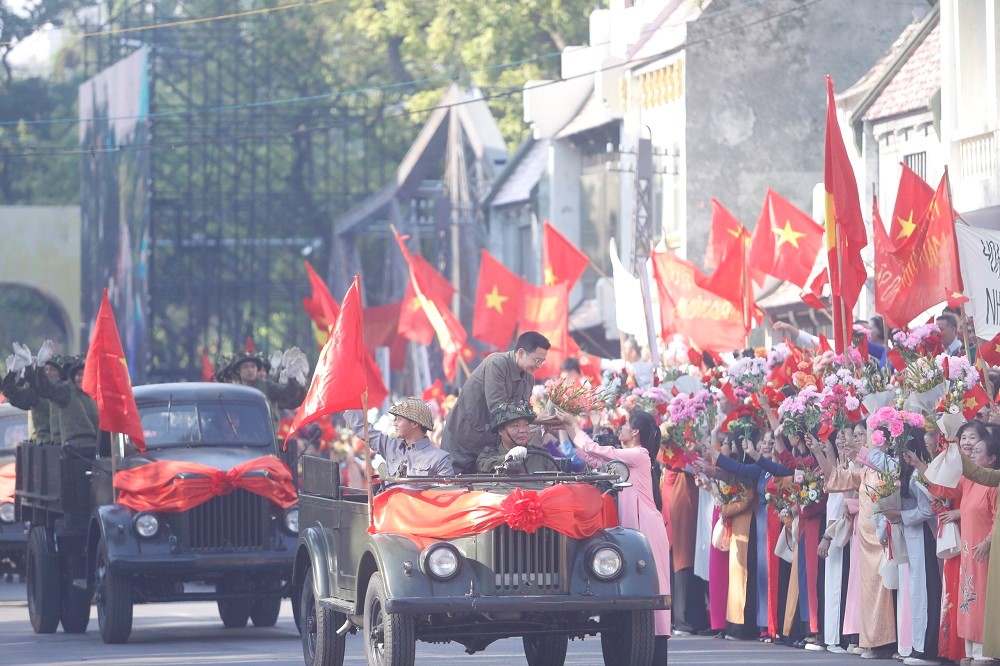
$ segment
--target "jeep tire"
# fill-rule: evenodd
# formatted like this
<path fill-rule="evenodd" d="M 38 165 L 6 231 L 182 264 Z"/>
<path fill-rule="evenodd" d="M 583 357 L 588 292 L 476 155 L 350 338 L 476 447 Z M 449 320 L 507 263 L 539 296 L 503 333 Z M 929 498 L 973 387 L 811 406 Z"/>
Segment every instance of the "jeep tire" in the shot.
<path fill-rule="evenodd" d="M 232 629 L 246 627 L 250 616 L 253 600 L 249 598 L 243 599 L 219 599 L 217 603 L 219 614 L 225 628 Z M 222 580 L 216 584 L 216 592 L 222 594 L 235 592 L 240 589 L 230 581 Z"/>
<path fill-rule="evenodd" d="M 129 577 L 114 573 L 110 570 L 106 543 L 103 536 L 98 544 L 95 567 L 95 596 L 100 633 L 104 643 L 109 644 L 125 643 L 128 639 L 131 631 L 133 619 L 133 585 Z"/>
<path fill-rule="evenodd" d="M 609 613 L 602 617 L 601 643 L 605 666 L 652 666 L 655 644 L 654 614 L 652 610 L 635 610 Z"/>
<path fill-rule="evenodd" d="M 57 557 L 48 549 L 49 536 L 44 526 L 33 526 L 29 533 L 26 558 L 27 602 L 30 621 L 35 634 L 53 634 L 59 626 L 60 604 L 60 577 Z"/>
<path fill-rule="evenodd" d="M 415 659 L 416 640 L 415 635 L 415 622 L 413 616 L 400 614 L 389 614 L 385 612 L 386 595 L 380 572 L 375 572 L 370 579 L 365 597 L 364 614 L 365 646 L 367 662 L 370 666 L 413 666 Z"/>
<path fill-rule="evenodd" d="M 282 600 L 280 596 L 266 595 L 262 595 L 253 601 L 250 609 L 249 616 L 255 627 L 271 627 L 275 625 L 280 614 L 281 604 Z"/>
<path fill-rule="evenodd" d="M 343 614 L 333 611 L 317 603 L 314 591 L 312 571 L 310 567 L 306 572 L 305 578 L 298 601 L 300 606 L 299 615 L 301 619 L 301 634 L 305 666 L 342 666 L 345 656 L 346 636 L 339 636 L 336 632 L 347 620 Z"/>
<path fill-rule="evenodd" d="M 526 660 L 529 666 L 562 666 L 565 661 L 568 648 L 568 636 L 562 635 L 540 634 L 526 635 L 522 637 Z"/>

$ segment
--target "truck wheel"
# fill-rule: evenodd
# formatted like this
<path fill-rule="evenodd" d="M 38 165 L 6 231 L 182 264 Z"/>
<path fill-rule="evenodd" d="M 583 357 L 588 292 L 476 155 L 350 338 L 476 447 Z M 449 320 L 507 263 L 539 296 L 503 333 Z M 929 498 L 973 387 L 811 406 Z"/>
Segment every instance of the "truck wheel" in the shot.
<path fill-rule="evenodd" d="M 610 613 L 607 618 L 602 618 L 609 625 L 601 631 L 601 643 L 605 666 L 652 666 L 655 643 L 653 610 L 636 610 Z"/>
<path fill-rule="evenodd" d="M 280 613 L 281 602 L 282 600 L 280 596 L 262 596 L 252 602 L 249 616 L 255 627 L 271 627 L 275 625 Z"/>
<path fill-rule="evenodd" d="M 128 639 L 131 631 L 133 619 L 133 586 L 129 577 L 114 573 L 110 569 L 106 543 L 102 536 L 97 549 L 95 576 L 95 595 L 100 633 L 103 641 L 107 644 L 125 643 Z"/>
<path fill-rule="evenodd" d="M 44 527 L 36 526 L 31 528 L 28 539 L 26 565 L 27 588 L 26 593 L 29 616 L 34 632 L 40 634 L 54 633 L 59 625 L 60 597 L 59 583 L 60 579 L 57 557 L 48 550 L 48 535 Z"/>
<path fill-rule="evenodd" d="M 223 623 L 226 628 L 242 628 L 246 626 L 250 616 L 252 601 L 251 599 L 236 599 L 234 600 L 218 600 L 217 603 L 220 617 Z M 237 587 L 224 580 L 216 583 L 216 589 L 220 594 L 230 592 L 238 591 Z"/>
<path fill-rule="evenodd" d="M 375 666 L 412 666 L 415 661 L 415 624 L 413 616 L 398 614 L 389 614 L 384 611 L 386 596 L 380 572 L 375 572 L 370 579 L 365 599 L 364 614 L 364 623 L 366 639 L 366 655 L 368 664 Z"/>
<path fill-rule="evenodd" d="M 306 573 L 299 601 L 301 618 L 303 627 L 301 631 L 304 661 L 307 666 L 342 666 L 345 657 L 346 637 L 337 635 L 336 631 L 346 620 L 344 615 L 324 607 L 316 602 L 314 590 L 312 569 L 308 568 Z"/>
<path fill-rule="evenodd" d="M 568 636 L 552 635 L 527 635 L 522 638 L 527 662 L 529 666 L 561 666 L 565 661 L 568 648 Z"/>
<path fill-rule="evenodd" d="M 91 595 L 88 590 L 84 590 L 74 587 L 70 580 L 64 588 L 61 600 L 60 619 L 64 633 L 77 634 L 86 632 L 90 620 L 91 602 Z"/>
<path fill-rule="evenodd" d="M 290 599 L 294 621 L 295 625 L 301 636 L 302 632 L 301 616 L 302 598 L 302 589 L 296 585 L 291 588 L 291 595 Z"/>

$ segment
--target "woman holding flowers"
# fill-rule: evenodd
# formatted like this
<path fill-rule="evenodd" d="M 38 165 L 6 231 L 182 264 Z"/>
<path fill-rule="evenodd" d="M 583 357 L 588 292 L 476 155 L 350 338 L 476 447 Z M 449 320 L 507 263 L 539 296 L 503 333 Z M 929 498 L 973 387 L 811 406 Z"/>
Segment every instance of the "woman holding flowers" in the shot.
<path fill-rule="evenodd" d="M 877 421 L 873 420 L 884 410 L 879 410 L 869 420 L 872 442 L 877 448 L 864 456 L 863 463 L 853 469 L 846 469 L 836 466 L 831 454 L 816 456 L 825 477 L 827 493 L 859 491 L 859 507 L 856 536 L 859 546 L 861 583 L 860 594 L 863 612 L 860 619 L 860 647 L 866 651 L 861 656 L 868 659 L 892 657 L 897 639 L 895 611 L 891 591 L 884 586 L 879 570 L 883 555 L 883 547 L 878 538 L 873 518 L 876 514 L 876 500 L 867 489 L 881 486 L 886 477 L 897 471 L 897 465 L 887 452 L 892 441 L 888 435 L 901 436 L 907 423 L 903 415 L 910 413 L 894 411 L 891 425 L 886 419 L 888 412 Z M 814 452 L 819 452 L 822 447 L 815 438 L 811 443 Z M 913 422 L 919 419 L 923 423 L 922 415 L 914 415 Z"/>
<path fill-rule="evenodd" d="M 931 493 L 938 497 L 960 500 L 959 518 L 949 511 L 938 516 L 944 524 L 960 518 L 961 544 L 959 583 L 957 598 L 944 598 L 943 604 L 953 604 L 957 609 L 958 635 L 966 640 L 966 658 L 983 660 L 985 656 L 1000 657 L 1000 642 L 995 631 L 986 632 L 985 627 L 992 629 L 1000 625 L 1000 597 L 996 577 L 991 582 L 989 574 L 992 563 L 994 572 L 1000 570 L 1000 563 L 991 552 L 991 541 L 996 530 L 997 510 L 997 486 L 1000 482 L 1000 473 L 997 469 L 1000 458 L 1000 441 L 992 437 L 974 444 L 972 457 L 962 453 L 963 475 L 955 489 L 931 483 L 928 487 Z M 911 454 L 906 459 L 923 474 L 928 466 Z M 985 645 L 992 638 L 993 645 Z"/>
<path fill-rule="evenodd" d="M 636 409 L 618 433 L 622 448 L 598 445 L 581 429 L 576 416 L 557 408 L 555 413 L 576 447 L 579 455 L 591 465 L 598 466 L 612 460 L 623 461 L 629 468 L 631 486 L 622 490 L 618 498 L 619 521 L 622 526 L 640 531 L 649 540 L 656 566 L 660 595 L 670 594 L 670 580 L 669 543 L 661 510 L 660 483 L 661 472 L 657 458 L 660 447 L 660 433 L 652 414 Z M 670 611 L 654 611 L 657 642 L 653 664 L 666 663 L 666 641 L 670 634 Z"/>
<path fill-rule="evenodd" d="M 757 505 L 753 516 L 751 552 L 754 556 L 753 568 L 756 593 L 756 625 L 759 630 L 759 640 L 775 637 L 769 630 L 769 626 L 775 626 L 777 622 L 769 622 L 769 602 L 768 569 L 777 566 L 777 558 L 773 556 L 773 544 L 770 550 L 772 554 L 769 559 L 768 538 L 768 505 L 764 500 L 767 485 L 773 476 L 759 465 L 743 463 L 737 458 L 710 450 L 715 466 L 754 486 L 757 492 Z M 731 436 L 735 435 L 737 452 L 741 447 L 743 453 L 754 461 L 764 452 L 769 456 L 774 444 L 769 432 L 768 441 L 758 448 L 757 441 L 761 439 L 760 432 L 763 422 L 758 416 L 753 414 L 742 417 L 751 422 L 735 427 L 730 423 Z M 792 472 L 780 465 L 780 476 L 789 476 Z M 732 565 L 733 560 L 731 552 L 730 582 L 735 575 Z M 749 624 L 749 618 L 743 617 L 744 624 Z M 702 469 L 706 463 L 697 461 Z M 777 600 L 776 584 L 773 597 Z M 777 571 L 775 571 L 775 583 L 777 580 Z M 730 594 L 734 587 L 731 582 Z M 772 566 L 770 559 L 776 560 Z"/>

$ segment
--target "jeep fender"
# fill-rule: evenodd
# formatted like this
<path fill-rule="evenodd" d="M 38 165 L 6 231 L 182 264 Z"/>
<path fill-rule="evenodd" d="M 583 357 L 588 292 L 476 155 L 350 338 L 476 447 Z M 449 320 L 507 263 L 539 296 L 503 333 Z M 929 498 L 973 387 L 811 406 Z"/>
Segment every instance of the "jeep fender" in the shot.
<path fill-rule="evenodd" d="M 574 573 L 571 583 L 571 594 L 585 594 L 588 589 L 597 595 L 656 596 L 660 594 L 656 563 L 652 550 L 647 539 L 641 532 L 628 528 L 616 527 L 599 531 L 585 541 L 574 566 Z M 625 559 L 624 572 L 620 578 L 613 582 L 605 583 L 598 581 L 590 574 L 587 561 L 589 551 L 600 544 L 609 542 L 620 548 Z"/>
<path fill-rule="evenodd" d="M 323 599 L 331 597 L 334 586 L 331 576 L 336 576 L 337 559 L 335 543 L 335 536 L 332 531 L 321 527 L 308 527 L 299 534 L 293 570 L 292 579 L 294 585 L 303 585 L 306 571 L 310 566 L 313 572 L 314 594 L 317 599 Z"/>
<path fill-rule="evenodd" d="M 86 551 L 88 579 L 92 579 L 94 568 L 96 564 L 96 554 L 99 540 L 103 537 L 108 550 L 109 566 L 113 567 L 114 560 L 119 556 L 139 554 L 139 549 L 137 540 L 131 531 L 131 525 L 132 515 L 127 508 L 121 505 L 114 504 L 98 506 L 92 516 L 88 530 Z"/>

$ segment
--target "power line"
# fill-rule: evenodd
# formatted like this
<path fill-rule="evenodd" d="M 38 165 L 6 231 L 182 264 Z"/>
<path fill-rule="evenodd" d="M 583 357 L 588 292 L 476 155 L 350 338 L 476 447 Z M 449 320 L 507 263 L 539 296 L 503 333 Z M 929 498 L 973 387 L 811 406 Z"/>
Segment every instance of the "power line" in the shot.
<path fill-rule="evenodd" d="M 57 145 L 36 145 L 19 152 L 11 151 L 5 152 L 5 156 L 62 156 L 121 152 L 125 150 L 160 150 L 188 146 L 236 142 L 248 140 L 272 138 L 336 129 L 364 122 L 365 118 L 355 118 L 345 122 L 293 128 L 284 131 L 247 134 L 231 137 L 217 137 L 185 141 L 177 141 L 166 144 L 120 144 L 104 148 L 87 148 L 67 149 Z M 761 24 L 819 3 L 826 0 L 809 0 L 801 4 L 762 18 L 721 31 L 697 40 L 688 41 L 675 49 L 623 64 L 633 68 L 638 68 L 695 45 L 707 43 L 722 36 Z M 468 100 L 384 114 L 382 119 L 393 119 L 462 106 L 467 104 L 509 97 L 523 92 L 523 86 L 498 91 Z M 620 68 L 624 65 L 620 63 L 538 84 L 532 90 L 586 77 L 602 72 Z M 243 105 L 232 105 L 229 109 L 243 108 Z"/>
<path fill-rule="evenodd" d="M 453 78 L 447 74 L 423 78 L 311 95 L 249 103 L 203 107 L 192 109 L 162 111 L 140 117 L 152 119 L 200 113 L 261 108 L 329 99 L 345 96 L 367 94 L 443 81 L 449 81 Z M 107 116 L 83 119 L 79 118 L 59 118 L 49 119 L 0 121 L 0 126 L 40 126 L 58 124 L 74 124 L 137 119 L 141 116 Z M 503 63 L 490 65 L 467 71 L 469 75 L 496 70 L 508 69 L 532 62 L 537 62 L 560 56 L 562 52 L 555 51 Z M 748 0 L 743 3 L 700 15 L 699 19 L 706 19 L 741 10 L 760 4 L 764 0 Z M 680 26 L 688 21 L 673 23 L 665 23 L 639 33 L 640 36 L 653 33 L 664 28 Z M 282 6 L 284 8 L 298 7 L 336 1 L 334 0 L 317 0 L 316 2 Z M 221 17 L 209 17 L 191 20 L 198 22 L 206 22 L 240 14 L 234 14 Z M 153 29 L 176 24 L 143 25 L 141 29 Z M 589 45 L 590 48 L 607 45 L 611 42 L 607 41 Z"/>

